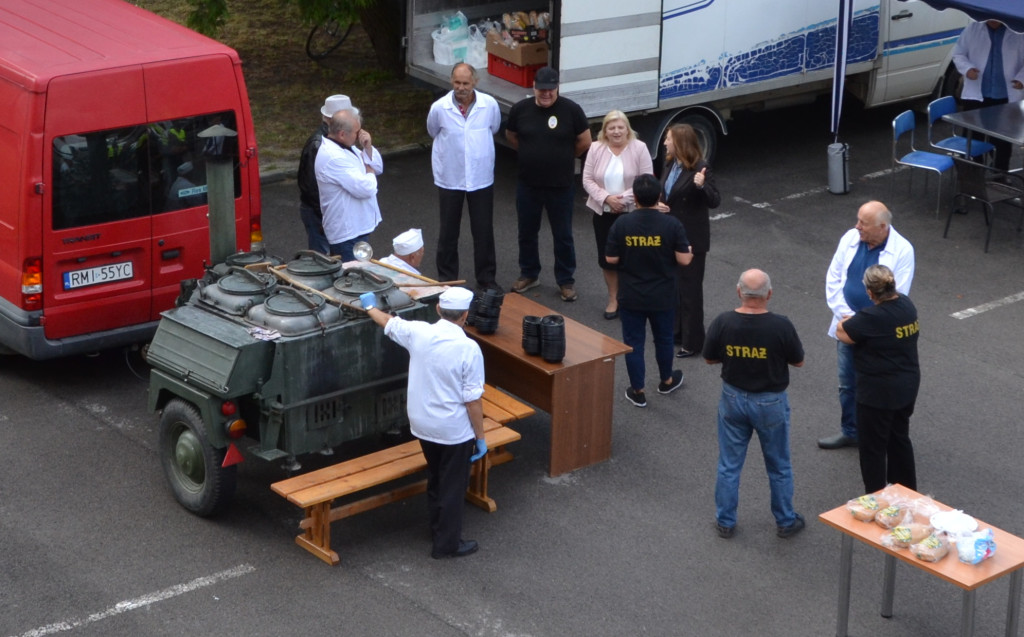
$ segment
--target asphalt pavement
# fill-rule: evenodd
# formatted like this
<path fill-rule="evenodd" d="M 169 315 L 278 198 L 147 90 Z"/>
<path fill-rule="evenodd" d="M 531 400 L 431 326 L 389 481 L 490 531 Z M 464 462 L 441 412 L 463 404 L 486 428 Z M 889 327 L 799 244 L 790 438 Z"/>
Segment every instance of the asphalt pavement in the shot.
<path fill-rule="evenodd" d="M 695 359 L 681 360 L 684 388 L 666 397 L 653 392 L 645 410 L 626 402 L 624 364 L 617 362 L 612 459 L 556 478 L 546 474 L 550 420 L 544 412 L 514 425 L 524 438 L 510 448 L 517 458 L 491 472 L 490 490 L 499 507 L 493 515 L 467 507 L 464 536 L 480 541 L 480 552 L 463 560 L 431 560 L 422 498 L 394 504 L 333 524 L 332 541 L 342 563 L 332 569 L 293 544 L 300 512 L 268 489 L 285 471 L 249 455 L 239 469 L 239 489 L 231 510 L 213 521 L 195 518 L 177 505 L 165 484 L 156 452 L 157 417 L 146 410 L 145 366 L 134 354 L 117 352 L 45 363 L 0 359 L 0 635 L 290 635 L 311 634 L 508 637 L 641 635 L 806 637 L 835 634 L 840 535 L 815 517 L 862 493 L 856 450 L 822 451 L 815 440 L 838 431 L 835 354 L 824 297 L 824 275 L 840 235 L 853 225 L 859 204 L 877 197 L 894 210 L 894 224 L 917 248 L 917 270 L 911 295 L 920 312 L 922 387 L 911 425 L 921 491 L 1009 532 L 1023 536 L 1020 407 L 1024 345 L 1015 333 L 1024 318 L 1021 239 L 1014 214 L 999 219 L 989 254 L 983 253 L 984 221 L 978 211 L 954 218 L 949 240 L 942 238 L 951 191 L 947 175 L 941 217 L 934 214 L 936 178 L 901 171 L 890 185 L 890 121 L 900 108 L 847 109 L 842 140 L 850 143 L 850 194 L 827 192 L 828 105 L 818 104 L 738 116 L 713 165 L 724 202 L 714 211 L 705 290 L 707 320 L 736 306 L 735 284 L 740 271 L 756 266 L 770 273 L 775 289 L 769 308 L 792 318 L 806 348 L 806 365 L 792 371 L 790 390 L 796 509 L 808 519 L 807 530 L 788 540 L 776 538 L 760 451 L 753 441 L 743 476 L 737 533 L 730 541 L 719 538 L 713 528 L 718 369 Z M 880 617 L 882 555 L 858 544 L 854 550 L 850 635 L 929 637 L 959 634 L 961 590 L 904 564 L 897 565 L 895 616 Z M 423 228 L 428 249 L 422 272 L 435 274 L 431 245 L 436 242 L 437 200 L 427 151 L 387 156 L 379 200 L 384 220 L 371 241 L 378 257 L 389 253 L 390 238 L 411 226 Z M 618 339 L 619 324 L 602 318 L 605 296 L 588 212 L 580 190 L 575 211 L 578 302 L 563 303 L 553 279 L 550 232 L 541 231 L 543 273 L 530 298 Z M 286 170 L 264 184 L 263 226 L 269 252 L 286 257 L 305 247 L 294 182 Z M 495 188 L 499 283 L 507 286 L 518 276 L 514 200 L 515 154 L 500 147 Z M 978 590 L 976 635 L 1002 635 L 1009 586 L 1006 577 Z M 465 277 L 472 252 L 467 221 L 460 246 Z"/>

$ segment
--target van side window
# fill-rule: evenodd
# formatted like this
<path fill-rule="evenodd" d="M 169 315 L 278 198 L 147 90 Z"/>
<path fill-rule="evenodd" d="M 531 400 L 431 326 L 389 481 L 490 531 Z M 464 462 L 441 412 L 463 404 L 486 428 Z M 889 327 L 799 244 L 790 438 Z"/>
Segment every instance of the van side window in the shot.
<path fill-rule="evenodd" d="M 234 192 L 237 199 L 241 194 L 241 185 L 237 137 L 229 135 L 198 135 L 204 131 L 221 132 L 224 128 L 235 132 L 235 113 L 228 111 L 136 126 L 61 136 L 53 139 L 53 229 L 64 229 L 134 218 L 205 205 L 207 201 L 206 167 L 208 161 L 232 161 L 234 166 Z"/>

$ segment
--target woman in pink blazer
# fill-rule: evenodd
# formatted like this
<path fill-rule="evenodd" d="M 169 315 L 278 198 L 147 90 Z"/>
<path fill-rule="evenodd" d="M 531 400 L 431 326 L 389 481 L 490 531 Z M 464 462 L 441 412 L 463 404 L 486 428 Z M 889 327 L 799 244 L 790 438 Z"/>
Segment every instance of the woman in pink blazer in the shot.
<path fill-rule="evenodd" d="M 598 264 L 603 272 L 608 292 L 608 299 L 604 314 L 605 319 L 612 320 L 618 317 L 617 293 L 618 280 L 616 267 L 606 262 L 605 249 L 609 230 L 618 216 L 634 209 L 632 185 L 636 176 L 643 174 L 653 174 L 652 160 L 647 146 L 639 140 L 630 125 L 627 116 L 621 111 L 613 110 L 604 117 L 601 130 L 588 152 L 582 175 L 582 183 L 588 195 L 587 207 L 593 211 L 593 225 L 597 244 Z"/>

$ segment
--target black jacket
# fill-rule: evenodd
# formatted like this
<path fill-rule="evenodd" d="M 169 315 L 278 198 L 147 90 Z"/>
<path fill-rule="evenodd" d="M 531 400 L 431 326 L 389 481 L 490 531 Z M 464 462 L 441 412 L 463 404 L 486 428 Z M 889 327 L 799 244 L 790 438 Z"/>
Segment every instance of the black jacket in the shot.
<path fill-rule="evenodd" d="M 315 160 L 323 137 L 328 134 L 328 125 L 322 122 L 318 129 L 308 138 L 302 150 L 297 175 L 297 181 L 300 192 L 300 199 L 303 204 L 312 208 L 320 214 L 319 190 L 315 173 Z"/>
<path fill-rule="evenodd" d="M 671 208 L 670 213 L 682 222 L 694 254 L 708 253 L 710 246 L 710 230 L 709 209 L 716 208 L 720 205 L 721 199 L 711 168 L 703 158 L 697 164 L 695 170 L 683 169 L 671 191 L 664 193 L 665 203 Z M 694 174 L 707 167 L 703 188 L 698 188 L 693 182 Z M 667 166 L 663 173 L 662 183 L 663 187 L 672 167 Z"/>

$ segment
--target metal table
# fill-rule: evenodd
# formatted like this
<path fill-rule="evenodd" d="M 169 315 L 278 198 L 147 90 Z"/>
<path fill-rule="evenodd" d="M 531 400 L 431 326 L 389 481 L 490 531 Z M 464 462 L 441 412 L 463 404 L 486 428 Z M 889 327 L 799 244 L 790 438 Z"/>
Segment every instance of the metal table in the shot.
<path fill-rule="evenodd" d="M 970 637 L 974 631 L 975 595 L 978 587 L 1011 574 L 1005 636 L 1016 637 L 1019 620 L 1020 598 L 1024 560 L 1024 540 L 979 520 L 979 529 L 992 528 L 997 548 L 994 556 L 975 566 L 959 562 L 954 547 L 943 560 L 932 563 L 920 560 L 913 556 L 908 549 L 892 550 L 882 545 L 880 539 L 884 529 L 873 522 L 864 522 L 854 519 L 845 504 L 819 515 L 821 521 L 843 533 L 839 577 L 839 598 L 836 637 L 847 637 L 851 583 L 853 540 L 857 539 L 885 554 L 881 616 L 892 617 L 895 588 L 895 571 L 897 559 L 962 588 L 961 637 Z M 909 499 L 925 497 L 901 485 L 891 485 Z M 936 502 L 941 509 L 948 510 L 949 506 Z"/>
<path fill-rule="evenodd" d="M 1024 102 L 1012 102 L 1007 104 L 991 106 L 944 115 L 943 120 L 967 130 L 967 153 L 970 157 L 970 142 L 974 133 L 980 134 L 1008 142 L 1017 146 L 1024 146 Z"/>

